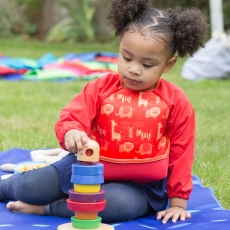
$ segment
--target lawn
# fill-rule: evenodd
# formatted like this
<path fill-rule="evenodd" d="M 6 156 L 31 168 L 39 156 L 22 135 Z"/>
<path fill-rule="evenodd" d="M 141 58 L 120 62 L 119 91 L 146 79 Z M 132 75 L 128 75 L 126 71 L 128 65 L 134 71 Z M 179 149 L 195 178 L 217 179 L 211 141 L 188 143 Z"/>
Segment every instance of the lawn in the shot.
<path fill-rule="evenodd" d="M 226 80 L 209 80 L 198 82 L 187 81 L 181 78 L 180 72 L 184 61 L 179 59 L 177 64 L 171 72 L 163 76 L 178 85 L 184 90 L 190 99 L 196 111 L 197 128 L 195 161 L 193 173 L 201 179 L 204 185 L 212 188 L 215 194 L 225 208 L 230 210 L 229 196 L 230 198 L 230 169 L 229 165 L 230 159 L 230 124 L 229 120 L 230 104 L 230 81 Z M 0 81 L 1 92 L 0 93 L 0 152 L 15 147 L 27 149 L 48 148 L 53 148 L 58 147 L 54 132 L 54 125 L 58 118 L 60 111 L 82 88 L 87 81 L 79 81 L 63 83 L 45 82 L 28 82 L 24 81 L 16 82 Z M 66 44 L 48 44 L 35 41 L 5 40 L 0 40 L 0 53 L 13 57 L 21 56 L 26 57 L 38 58 L 50 51 L 58 57 L 70 52 L 101 51 L 106 51 L 117 52 L 117 46 L 114 42 L 110 44 L 82 44 L 78 45 Z"/>

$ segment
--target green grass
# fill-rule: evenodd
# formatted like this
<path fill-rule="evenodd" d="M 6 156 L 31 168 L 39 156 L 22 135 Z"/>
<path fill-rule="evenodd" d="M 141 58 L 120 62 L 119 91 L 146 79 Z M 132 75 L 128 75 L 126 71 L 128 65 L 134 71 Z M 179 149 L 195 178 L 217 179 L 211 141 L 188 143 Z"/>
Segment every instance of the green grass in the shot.
<path fill-rule="evenodd" d="M 227 209 L 230 209 L 229 197 L 230 191 L 230 184 L 229 180 L 230 170 L 229 164 L 230 160 L 230 124 L 229 120 L 230 104 L 230 81 L 224 80 L 209 80 L 197 82 L 183 80 L 180 74 L 183 63 L 183 60 L 178 60 L 177 65 L 168 73 L 164 77 L 168 80 L 173 82 L 182 88 L 190 99 L 196 111 L 197 128 L 196 137 L 196 150 L 193 174 L 197 175 L 202 181 L 204 186 L 211 187 L 223 206 Z M 27 149 L 48 148 L 56 148 L 58 145 L 54 131 L 54 124 L 58 119 L 60 111 L 83 87 L 86 81 L 79 81 L 63 83 L 39 82 L 36 83 L 23 81 L 17 82 L 0 81 L 0 85 L 1 89 L 0 94 L 0 152 L 15 147 Z M 50 51 L 58 57 L 70 52 L 99 51 L 106 51 L 117 52 L 117 47 L 116 43 L 99 45 L 100 44 L 93 44 L 89 45 L 85 44 L 78 45 L 64 44 L 50 44 L 34 41 L 6 40 L 0 40 L 0 52 L 6 55 L 15 57 L 20 56 L 38 58 Z"/>
<path fill-rule="evenodd" d="M 96 51 L 101 51 L 116 52 L 118 47 L 117 44 L 116 40 L 114 40 L 110 43 L 99 44 L 99 43 L 84 44 L 84 43 L 79 44 L 63 43 L 47 43 L 35 40 L 23 40 L 20 38 L 13 39 L 9 38 L 10 39 L 4 39 L 0 38 L 0 53 L 1 53 L 6 56 L 15 57 L 24 57 L 39 58 L 45 54 L 49 52 L 53 53 L 56 57 L 60 57 L 67 53 L 73 52 L 77 52 L 77 53 L 81 52 Z"/>

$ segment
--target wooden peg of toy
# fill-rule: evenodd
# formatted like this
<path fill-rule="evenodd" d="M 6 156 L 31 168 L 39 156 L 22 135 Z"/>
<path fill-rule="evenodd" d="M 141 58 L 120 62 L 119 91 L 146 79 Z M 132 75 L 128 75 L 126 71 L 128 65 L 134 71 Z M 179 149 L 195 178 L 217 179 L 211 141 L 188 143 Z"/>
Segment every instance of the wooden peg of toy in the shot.
<path fill-rule="evenodd" d="M 59 225 L 57 229 L 58 230 L 87 230 L 85 229 L 74 228 L 72 225 L 72 223 L 68 223 L 60 225 Z M 114 230 L 114 227 L 113 226 L 101 223 L 99 228 L 93 229 L 90 230 Z M 86 229 L 89 230 L 91 229 Z"/>
<path fill-rule="evenodd" d="M 97 162 L 99 161 L 99 157 L 100 149 L 99 144 L 94 140 L 89 139 L 88 142 L 88 146 L 87 148 L 83 146 L 83 152 L 82 154 L 78 153 L 77 155 L 77 159 L 78 161 L 89 162 Z"/>

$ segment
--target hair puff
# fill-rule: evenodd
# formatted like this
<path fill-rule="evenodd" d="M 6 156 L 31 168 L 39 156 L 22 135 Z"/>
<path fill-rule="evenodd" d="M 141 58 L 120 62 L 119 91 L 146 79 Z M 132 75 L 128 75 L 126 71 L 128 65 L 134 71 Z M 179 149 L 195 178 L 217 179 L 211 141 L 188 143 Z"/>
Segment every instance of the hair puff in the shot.
<path fill-rule="evenodd" d="M 187 55 L 188 54 L 192 56 L 195 51 L 200 47 L 204 47 L 204 39 L 205 39 L 208 26 L 209 26 L 204 19 L 200 10 L 196 8 L 188 8 L 184 9 L 181 7 L 175 7 L 177 8 L 167 10 L 171 19 L 172 27 L 175 35 L 174 36 L 175 41 L 176 45 L 175 49 L 176 49 L 179 57 L 183 57 Z"/>
<path fill-rule="evenodd" d="M 115 33 L 116 36 L 120 36 L 127 25 L 140 15 L 147 9 L 151 6 L 151 2 L 148 0 L 110 0 L 108 7 L 107 19 L 109 24 L 113 26 Z"/>

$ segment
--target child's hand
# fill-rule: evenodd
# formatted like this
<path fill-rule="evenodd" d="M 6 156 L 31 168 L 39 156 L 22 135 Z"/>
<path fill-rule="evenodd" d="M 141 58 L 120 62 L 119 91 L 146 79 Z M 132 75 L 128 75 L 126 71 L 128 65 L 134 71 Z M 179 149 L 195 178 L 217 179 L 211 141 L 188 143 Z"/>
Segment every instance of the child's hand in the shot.
<path fill-rule="evenodd" d="M 89 138 L 86 133 L 78 130 L 72 129 L 74 130 L 69 130 L 65 135 L 65 144 L 66 150 L 72 153 L 76 153 L 74 154 L 80 153 L 80 155 L 83 151 L 83 146 L 86 147 L 88 147 L 88 140 Z"/>
<path fill-rule="evenodd" d="M 172 207 L 168 209 L 157 213 L 157 220 L 159 220 L 163 218 L 162 222 L 163 224 L 168 223 L 166 222 L 170 219 L 172 219 L 173 224 L 174 223 L 176 223 L 178 219 L 182 221 L 183 221 L 188 218 L 191 218 L 191 214 L 185 210 L 181 208 L 177 207 Z"/>

